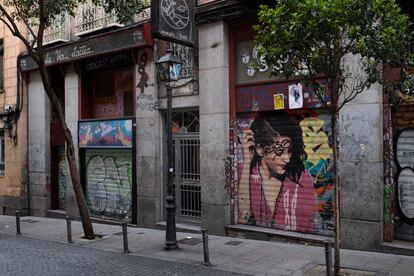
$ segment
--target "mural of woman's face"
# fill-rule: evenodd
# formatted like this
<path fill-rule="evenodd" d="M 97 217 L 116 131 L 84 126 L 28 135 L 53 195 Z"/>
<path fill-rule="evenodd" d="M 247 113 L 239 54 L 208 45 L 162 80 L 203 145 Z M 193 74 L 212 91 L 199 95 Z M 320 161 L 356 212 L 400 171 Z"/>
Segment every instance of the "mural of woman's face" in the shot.
<path fill-rule="evenodd" d="M 291 158 L 292 154 L 291 152 L 292 142 L 290 138 L 285 136 L 278 136 L 273 138 L 274 143 L 271 145 L 263 147 L 263 154 L 262 159 L 264 162 L 273 173 L 279 175 L 284 175 L 286 172 L 286 168 Z"/>

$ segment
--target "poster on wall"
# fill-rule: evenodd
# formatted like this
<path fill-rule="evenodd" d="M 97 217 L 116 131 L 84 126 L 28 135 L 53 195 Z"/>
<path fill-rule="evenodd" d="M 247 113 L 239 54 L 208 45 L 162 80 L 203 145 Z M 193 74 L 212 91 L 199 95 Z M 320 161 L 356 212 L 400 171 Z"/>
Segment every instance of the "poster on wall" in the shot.
<path fill-rule="evenodd" d="M 92 148 L 111 147 L 128 148 L 132 148 L 133 142 L 133 134 L 132 127 L 133 123 L 131 119 L 124 120 L 113 120 L 91 121 L 85 121 L 79 122 L 78 131 L 79 129 L 79 148 Z"/>
<path fill-rule="evenodd" d="M 284 95 L 282 94 L 275 94 L 274 97 L 274 108 L 275 110 L 284 109 Z"/>
<path fill-rule="evenodd" d="M 295 85 L 290 85 L 288 86 L 289 100 L 289 109 L 298 109 L 303 107 L 303 94 L 302 85 L 300 84 L 293 84 Z"/>
<path fill-rule="evenodd" d="M 276 82 L 274 83 L 257 84 L 247 85 L 241 85 L 236 88 L 236 112 L 269 111 L 277 109 L 275 103 L 275 95 L 283 94 L 284 98 L 284 109 L 301 109 L 305 108 L 312 109 L 325 107 L 320 100 L 315 94 L 312 87 L 309 83 L 305 83 L 298 85 L 292 82 Z M 330 101 L 329 94 L 326 89 L 326 86 L 322 85 L 325 93 L 321 97 L 329 104 Z M 281 100 L 277 102 L 281 104 Z"/>
<path fill-rule="evenodd" d="M 333 166 L 330 124 L 330 119 L 327 113 L 308 109 L 299 110 L 282 110 L 248 113 L 239 113 L 237 117 L 237 151 L 238 193 L 237 201 L 238 207 L 238 222 L 242 224 L 281 229 L 291 231 L 324 235 L 333 235 L 334 223 L 334 193 Z"/>

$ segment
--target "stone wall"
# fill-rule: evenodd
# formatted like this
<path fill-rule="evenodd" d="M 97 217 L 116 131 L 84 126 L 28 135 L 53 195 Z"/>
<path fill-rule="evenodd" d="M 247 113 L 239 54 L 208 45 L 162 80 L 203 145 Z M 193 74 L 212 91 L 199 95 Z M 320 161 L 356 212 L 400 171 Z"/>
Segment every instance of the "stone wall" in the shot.
<path fill-rule="evenodd" d="M 44 90 L 40 75 L 37 71 L 36 73 L 30 73 L 30 81 L 28 84 L 28 89 L 30 92 L 28 96 L 28 101 L 30 105 L 28 109 L 28 133 L 29 131 L 28 148 L 29 152 L 28 154 L 29 162 L 28 171 L 30 190 L 29 189 L 30 203 L 30 209 L 31 215 L 35 215 L 44 216 L 46 211 L 50 206 L 50 102 Z"/>
<path fill-rule="evenodd" d="M 5 130 L 5 172 L 4 176 L 0 176 L 0 208 L 4 214 L 13 214 L 15 210 L 20 209 L 26 212 L 28 204 L 27 197 L 26 175 L 27 157 L 27 104 L 26 91 L 20 91 L 21 114 L 17 122 L 10 131 Z M 9 105 L 16 107 L 18 98 L 17 95 L 17 56 L 25 49 L 23 44 L 9 32 L 5 26 L 1 23 L 0 28 L 0 37 L 3 41 L 4 50 L 3 59 L 3 73 L 4 89 L 0 93 L 0 112 L 4 111 L 4 106 Z M 21 89 L 26 90 L 22 86 Z M 1 128 L 3 124 L 1 121 Z"/>
<path fill-rule="evenodd" d="M 343 248 L 370 250 L 378 250 L 383 238 L 383 135 L 383 118 L 382 87 L 374 84 L 369 90 L 365 91 L 348 104 L 340 111 L 339 122 L 339 172 L 342 186 L 341 195 L 341 231 Z M 357 66 L 357 59 L 353 58 L 350 62 Z"/>
<path fill-rule="evenodd" d="M 199 27 L 199 83 L 200 93 L 199 97 L 200 105 L 200 141 L 201 185 L 202 195 L 201 199 L 202 219 L 202 226 L 207 228 L 210 234 L 225 235 L 225 226 L 230 223 L 229 193 L 225 175 L 225 160 L 228 155 L 229 141 L 229 43 L 228 25 L 224 22 L 220 21 L 209 24 L 206 24 Z"/>
<path fill-rule="evenodd" d="M 144 52 L 140 52 L 141 60 L 146 60 L 144 67 L 144 71 L 139 72 L 138 66 L 135 66 L 136 74 L 136 84 L 140 83 L 141 79 L 148 77 L 148 86 L 141 89 L 136 90 L 136 154 L 137 204 L 137 224 L 141 227 L 155 227 L 156 223 L 161 220 L 162 212 L 162 195 L 163 171 L 161 163 L 161 159 L 162 131 L 161 115 L 159 111 L 160 105 L 157 92 L 156 79 L 156 74 L 153 57 Z M 146 57 L 141 56 L 146 54 Z"/>

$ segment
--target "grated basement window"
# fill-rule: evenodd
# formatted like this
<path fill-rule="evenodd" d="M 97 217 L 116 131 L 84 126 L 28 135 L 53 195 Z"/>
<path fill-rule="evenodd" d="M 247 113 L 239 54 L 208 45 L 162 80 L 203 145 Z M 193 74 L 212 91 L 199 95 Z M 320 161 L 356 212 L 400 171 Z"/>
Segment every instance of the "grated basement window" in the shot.
<path fill-rule="evenodd" d="M 0 130 L 0 175 L 3 176 L 5 175 L 5 143 L 4 134 L 4 130 Z"/>
<path fill-rule="evenodd" d="M 4 79 L 3 72 L 4 68 L 3 63 L 4 50 L 4 46 L 2 40 L 0 40 L 0 92 L 3 92 L 4 88 Z"/>

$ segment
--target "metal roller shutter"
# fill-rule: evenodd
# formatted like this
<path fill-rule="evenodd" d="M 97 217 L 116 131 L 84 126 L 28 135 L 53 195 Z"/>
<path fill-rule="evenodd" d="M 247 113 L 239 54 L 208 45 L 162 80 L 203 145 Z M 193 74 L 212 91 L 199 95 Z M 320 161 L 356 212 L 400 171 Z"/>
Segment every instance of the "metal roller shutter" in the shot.
<path fill-rule="evenodd" d="M 89 210 L 92 216 L 107 219 L 118 220 L 125 219 L 131 222 L 132 208 L 132 153 L 130 149 L 85 149 L 85 180 L 86 197 Z"/>
<path fill-rule="evenodd" d="M 250 113 L 239 113 L 237 117 L 237 128 L 238 196 L 238 219 L 240 223 L 265 227 L 277 228 L 291 231 L 329 235 L 333 235 L 333 207 L 334 197 L 332 152 L 329 116 L 322 111 L 306 109 L 286 111 L 282 110 Z"/>

